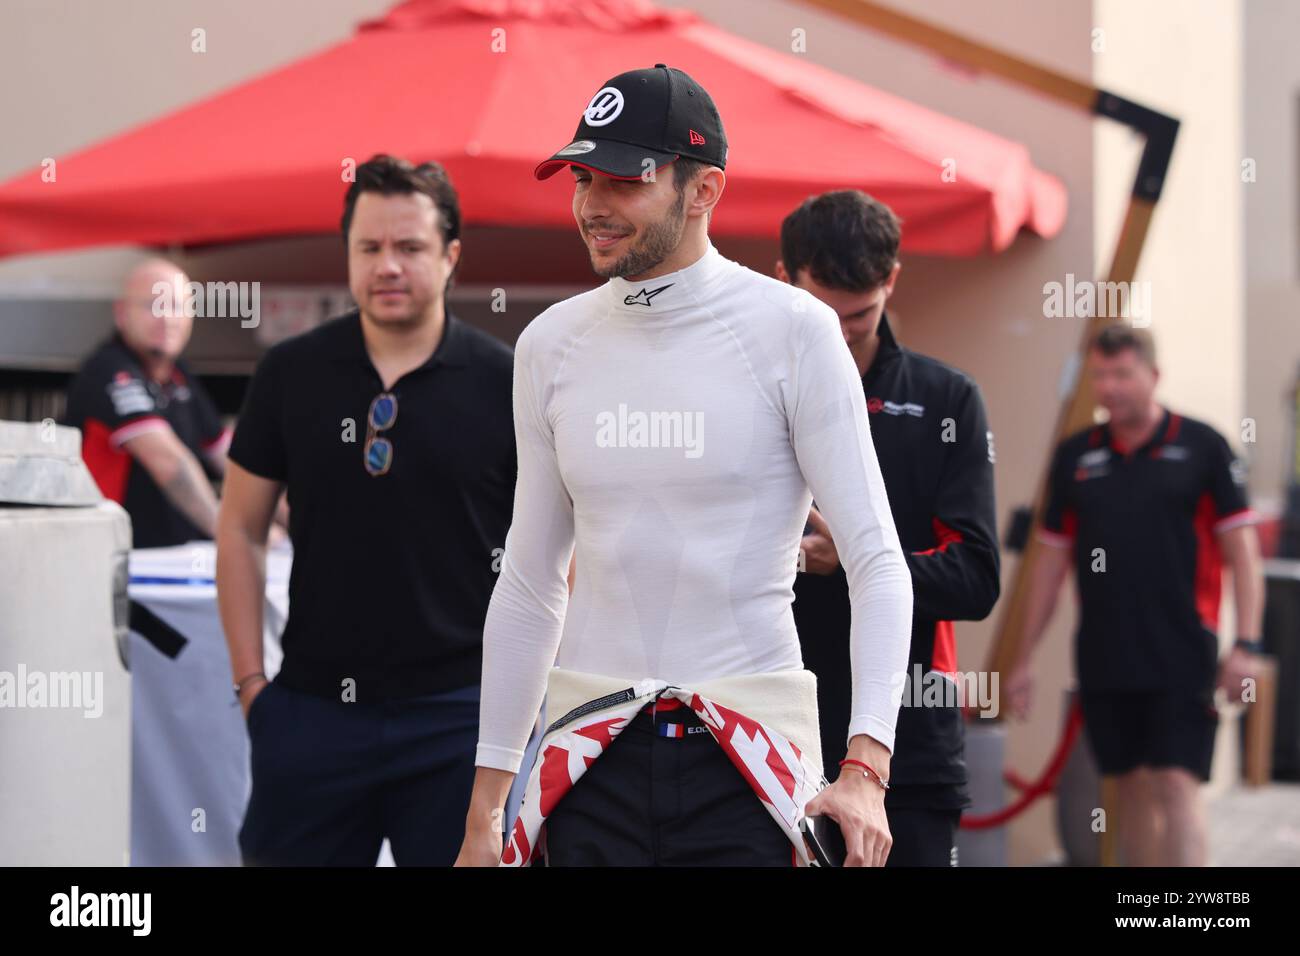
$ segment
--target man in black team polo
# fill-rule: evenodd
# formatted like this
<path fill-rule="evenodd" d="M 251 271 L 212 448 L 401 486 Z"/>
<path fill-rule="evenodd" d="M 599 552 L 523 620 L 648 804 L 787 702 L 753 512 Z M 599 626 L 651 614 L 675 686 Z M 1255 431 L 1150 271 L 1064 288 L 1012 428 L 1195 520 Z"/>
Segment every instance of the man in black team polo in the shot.
<path fill-rule="evenodd" d="M 458 197 L 441 167 L 378 156 L 358 168 L 343 214 L 350 287 L 360 309 L 271 348 L 255 372 L 231 446 L 229 473 L 218 524 L 218 599 L 251 741 L 252 793 L 239 840 L 246 863 L 293 865 L 373 865 L 386 836 L 397 864 L 451 865 L 460 846 L 475 768 L 483 623 L 494 583 L 494 550 L 503 547 L 512 511 L 516 466 L 512 411 L 512 352 L 446 311 L 445 296 L 460 255 Z M 261 672 L 265 542 L 272 510 L 282 487 L 288 490 L 293 558 L 282 670 L 270 684 Z"/>
<path fill-rule="evenodd" d="M 1108 422 L 1074 433 L 1057 447 L 1049 475 L 1048 499 L 1038 538 L 1045 544 L 1029 582 L 1020 659 L 1005 689 L 1012 712 L 1023 717 L 1029 708 L 1031 653 L 1052 615 L 1058 591 L 1073 562 L 1081 610 L 1075 646 L 1079 693 L 1086 732 L 1102 774 L 1117 776 L 1118 841 L 1123 862 L 1138 866 L 1205 865 L 1207 844 L 1198 784 L 1209 779 L 1217 726 L 1216 682 L 1232 701 L 1243 701 L 1243 682 L 1253 674 L 1259 642 L 1264 592 L 1258 541 L 1245 493 L 1245 469 L 1224 438 L 1208 425 L 1163 408 L 1153 397 L 1159 376 L 1152 339 L 1147 331 L 1116 323 L 1099 331 L 1088 350 L 1088 372 L 1096 401 L 1109 412 Z M 1233 571 L 1237 644 L 1219 665 L 1217 633 L 1223 560 Z"/>
<path fill-rule="evenodd" d="M 114 305 L 115 332 L 85 361 L 70 387 L 65 423 L 82 430 L 82 457 L 104 496 L 121 504 L 130 515 L 135 548 L 167 547 L 213 536 L 218 502 L 209 478 L 222 476 L 229 437 L 208 394 L 181 357 L 190 337 L 194 319 L 173 304 L 182 297 L 171 291 L 184 288 L 189 279 L 175 264 L 156 258 L 139 263 L 127 277 L 121 298 Z"/>
<path fill-rule="evenodd" d="M 912 577 L 914 605 L 908 680 L 898 718 L 890 787 L 885 803 L 893 845 L 886 866 L 947 866 L 955 863 L 954 839 L 962 808 L 969 806 L 961 702 L 950 677 L 957 667 L 952 620 L 981 620 L 990 612 L 1001 590 L 995 520 L 992 436 L 978 387 L 967 375 L 897 344 L 884 308 L 899 275 L 899 221 L 887 207 L 858 190 L 842 190 L 810 198 L 785 219 L 776 276 L 816 295 L 839 313 L 844 338 L 862 377 L 873 439 L 898 533 Z M 849 651 L 850 602 L 846 576 L 827 528 L 814 503 L 802 549 L 805 572 L 796 576 L 794 613 L 806 666 L 817 675 L 823 756 L 828 778 L 847 750 L 842 730 L 850 710 Z"/>

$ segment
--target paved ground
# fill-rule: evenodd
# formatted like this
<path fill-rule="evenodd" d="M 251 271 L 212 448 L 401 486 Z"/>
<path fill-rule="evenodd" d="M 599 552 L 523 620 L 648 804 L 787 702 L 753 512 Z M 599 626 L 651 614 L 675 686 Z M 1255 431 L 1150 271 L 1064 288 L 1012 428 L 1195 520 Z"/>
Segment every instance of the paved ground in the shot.
<path fill-rule="evenodd" d="M 1234 788 L 1207 801 L 1210 833 L 1210 866 L 1300 866 L 1300 783 L 1274 783 L 1262 788 Z"/>

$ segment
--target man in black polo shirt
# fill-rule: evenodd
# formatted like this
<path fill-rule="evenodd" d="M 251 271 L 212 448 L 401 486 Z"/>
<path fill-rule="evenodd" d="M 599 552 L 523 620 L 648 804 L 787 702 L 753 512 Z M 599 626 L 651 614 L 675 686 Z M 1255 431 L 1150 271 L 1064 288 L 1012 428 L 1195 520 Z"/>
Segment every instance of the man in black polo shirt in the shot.
<path fill-rule="evenodd" d="M 239 839 L 246 862 L 255 864 L 373 865 L 386 836 L 397 864 L 450 865 L 460 845 L 473 778 L 478 726 L 482 628 L 512 510 L 516 465 L 512 412 L 512 354 L 506 346 L 448 313 L 444 297 L 460 255 L 458 198 L 442 167 L 379 156 L 360 166 L 346 196 L 343 220 L 351 291 L 359 310 L 271 348 L 256 370 L 234 437 L 218 533 L 218 589 L 238 694 L 247 714 L 252 754 L 253 791 Z M 261 671 L 265 540 L 272 509 L 282 486 L 288 490 L 294 556 L 282 670 L 269 685 Z"/>
<path fill-rule="evenodd" d="M 70 386 L 65 423 L 82 430 L 82 457 L 104 496 L 121 504 L 131 517 L 134 548 L 167 547 L 213 536 L 218 500 L 208 479 L 223 474 L 228 438 L 212 401 L 180 356 L 190 338 L 193 319 L 172 304 L 179 296 L 160 296 L 157 287 L 181 289 L 189 280 L 177 266 L 162 259 L 150 259 L 133 268 L 114 307 L 116 331 L 84 363 Z"/>
<path fill-rule="evenodd" d="M 884 309 L 902 265 L 896 259 L 900 238 L 899 222 L 888 208 L 860 191 L 843 189 L 808 199 L 783 221 L 777 277 L 809 291 L 838 312 L 845 340 L 862 376 L 872 435 L 895 523 L 912 578 L 914 602 L 911 648 L 885 806 L 893 844 L 886 866 L 946 866 L 954 864 L 954 839 L 962 808 L 969 806 L 961 701 L 950 677 L 957 669 L 953 620 L 981 620 L 990 612 L 1001 590 L 995 522 L 992 436 L 978 387 L 966 374 L 897 344 Z M 815 504 L 802 548 L 805 571 L 796 577 L 794 611 L 805 665 L 817 675 L 823 756 L 828 778 L 833 778 L 847 749 L 842 730 L 850 710 L 849 657 L 850 602 L 847 580 L 828 530 Z"/>
<path fill-rule="evenodd" d="M 1205 828 L 1198 783 L 1209 779 L 1217 722 L 1215 682 L 1233 699 L 1242 699 L 1243 680 L 1252 674 L 1261 626 L 1263 588 L 1258 543 L 1245 493 L 1245 471 L 1224 438 L 1208 425 L 1167 410 L 1153 398 L 1158 376 L 1152 340 L 1147 331 L 1118 324 L 1100 330 L 1088 351 L 1088 368 L 1095 400 L 1110 413 L 1108 423 L 1084 429 L 1065 439 L 1055 451 L 1039 539 L 1044 543 L 1029 586 L 1020 660 L 1006 688 L 1012 712 L 1023 717 L 1029 708 L 1029 656 L 1047 624 L 1070 563 L 1074 562 L 1081 611 L 1075 647 L 1076 670 L 1085 729 L 1102 774 L 1117 776 L 1120 854 L 1129 865 L 1205 865 Z M 1219 668 L 1217 631 L 1223 558 L 1233 570 L 1238 642 Z"/>

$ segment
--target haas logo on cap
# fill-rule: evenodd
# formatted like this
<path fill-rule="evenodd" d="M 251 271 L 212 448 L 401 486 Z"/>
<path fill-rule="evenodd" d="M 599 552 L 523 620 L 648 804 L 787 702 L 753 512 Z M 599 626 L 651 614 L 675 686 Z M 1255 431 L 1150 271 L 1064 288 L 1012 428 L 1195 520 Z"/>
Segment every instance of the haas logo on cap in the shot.
<path fill-rule="evenodd" d="M 624 98 L 621 91 L 613 87 L 604 87 L 594 95 L 584 113 L 584 119 L 587 125 L 594 127 L 604 126 L 614 121 L 622 112 L 624 105 Z"/>

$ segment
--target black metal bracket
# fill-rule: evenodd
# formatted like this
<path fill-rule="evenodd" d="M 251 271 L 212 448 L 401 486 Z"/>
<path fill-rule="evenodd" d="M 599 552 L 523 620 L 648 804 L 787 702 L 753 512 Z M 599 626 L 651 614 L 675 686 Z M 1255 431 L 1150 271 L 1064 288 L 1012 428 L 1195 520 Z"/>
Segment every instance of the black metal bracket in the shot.
<path fill-rule="evenodd" d="M 1153 202 L 1159 199 L 1167 175 L 1175 140 L 1180 124 L 1179 120 L 1099 88 L 1093 107 L 1094 114 L 1125 124 L 1145 136 L 1145 143 L 1133 189 L 1133 197 Z"/>

